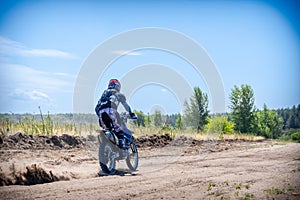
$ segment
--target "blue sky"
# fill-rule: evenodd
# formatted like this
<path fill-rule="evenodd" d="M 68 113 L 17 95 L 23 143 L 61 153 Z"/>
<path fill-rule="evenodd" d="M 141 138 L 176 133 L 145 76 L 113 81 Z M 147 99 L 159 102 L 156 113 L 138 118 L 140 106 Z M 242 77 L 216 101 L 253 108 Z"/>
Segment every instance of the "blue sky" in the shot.
<path fill-rule="evenodd" d="M 261 109 L 264 103 L 270 108 L 280 108 L 289 107 L 300 103 L 299 75 L 300 69 L 300 28 L 299 3 L 291 1 L 149 1 L 145 2 L 135 1 L 66 1 L 48 0 L 36 1 L 32 0 L 12 1 L 1 1 L 0 10 L 0 78 L 0 112 L 28 113 L 37 113 L 39 105 L 44 112 L 57 113 L 73 112 L 73 95 L 76 79 L 84 62 L 97 46 L 115 35 L 134 29 L 149 27 L 154 27 L 173 30 L 185 35 L 195 41 L 203 48 L 214 63 L 222 79 L 226 97 L 226 106 L 230 106 L 228 98 L 234 85 L 249 84 L 254 91 L 256 106 Z M 156 63 L 164 65 L 177 72 L 188 82 L 191 87 L 199 86 L 205 93 L 210 93 L 203 77 L 195 72 L 191 65 L 178 56 L 166 52 L 153 49 L 143 49 L 123 56 L 111 64 L 99 79 L 93 98 L 95 103 L 111 77 L 120 79 L 131 71 L 137 66 L 150 63 Z M 175 95 L 167 86 L 156 84 L 149 84 L 140 88 L 128 99 L 133 108 L 147 112 L 159 107 L 164 113 L 176 113 L 182 111 Z M 114 53 L 122 54 L 122 50 Z"/>

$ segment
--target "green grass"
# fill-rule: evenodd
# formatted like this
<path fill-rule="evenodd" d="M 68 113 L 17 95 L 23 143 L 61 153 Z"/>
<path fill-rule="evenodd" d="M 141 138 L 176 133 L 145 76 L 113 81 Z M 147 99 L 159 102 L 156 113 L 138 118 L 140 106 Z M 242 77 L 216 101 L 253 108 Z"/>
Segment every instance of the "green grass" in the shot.
<path fill-rule="evenodd" d="M 271 187 L 273 188 L 271 188 L 264 190 L 265 193 L 270 196 L 282 194 L 285 194 L 286 193 L 285 190 L 277 188 Z"/>
<path fill-rule="evenodd" d="M 244 200 L 250 200 L 255 198 L 254 194 L 249 193 L 245 193 L 245 195 Z"/>
<path fill-rule="evenodd" d="M 223 182 L 226 186 L 229 186 L 229 184 L 228 180 L 227 180 Z"/>
<path fill-rule="evenodd" d="M 246 189 L 250 189 L 250 184 L 248 182 L 245 186 Z"/>
<path fill-rule="evenodd" d="M 235 185 L 235 189 L 237 190 L 241 190 L 242 186 L 242 183 L 239 183 Z"/>
<path fill-rule="evenodd" d="M 215 188 L 216 184 L 212 182 L 209 182 L 207 191 L 210 191 L 214 186 Z"/>
<path fill-rule="evenodd" d="M 235 191 L 234 196 L 238 197 L 239 195 L 239 191 Z"/>

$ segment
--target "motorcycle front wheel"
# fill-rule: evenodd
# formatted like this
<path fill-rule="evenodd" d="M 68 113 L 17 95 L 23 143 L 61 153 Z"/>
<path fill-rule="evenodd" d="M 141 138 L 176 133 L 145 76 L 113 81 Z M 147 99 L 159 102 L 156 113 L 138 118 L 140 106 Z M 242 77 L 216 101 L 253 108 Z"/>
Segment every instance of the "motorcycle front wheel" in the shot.
<path fill-rule="evenodd" d="M 110 142 L 105 142 L 100 144 L 98 156 L 99 158 L 99 163 L 101 168 L 103 172 L 108 174 L 112 174 L 116 172 L 115 166 L 116 164 L 114 147 L 113 146 Z"/>
<path fill-rule="evenodd" d="M 129 153 L 129 154 L 126 159 L 126 163 L 129 169 L 133 171 L 136 171 L 138 167 L 138 151 L 135 143 L 134 141 L 130 144 L 130 148 L 128 149 Z"/>

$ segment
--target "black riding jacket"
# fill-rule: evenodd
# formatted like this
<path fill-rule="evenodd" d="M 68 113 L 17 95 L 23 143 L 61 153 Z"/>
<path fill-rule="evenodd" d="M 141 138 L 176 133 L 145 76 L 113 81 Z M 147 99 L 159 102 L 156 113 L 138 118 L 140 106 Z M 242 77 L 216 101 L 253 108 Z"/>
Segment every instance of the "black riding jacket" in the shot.
<path fill-rule="evenodd" d="M 104 91 L 95 108 L 95 111 L 97 115 L 99 115 L 99 111 L 106 108 L 112 108 L 117 110 L 119 103 L 123 103 L 122 104 L 126 110 L 130 115 L 132 112 L 130 106 L 128 105 L 126 101 L 126 97 L 121 93 L 114 89 L 108 89 Z"/>

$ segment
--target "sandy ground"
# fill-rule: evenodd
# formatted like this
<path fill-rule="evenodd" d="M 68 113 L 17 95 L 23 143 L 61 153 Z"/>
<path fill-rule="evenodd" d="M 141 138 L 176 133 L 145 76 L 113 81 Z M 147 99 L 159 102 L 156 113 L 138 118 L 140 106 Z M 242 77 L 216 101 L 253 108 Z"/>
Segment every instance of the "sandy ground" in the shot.
<path fill-rule="evenodd" d="M 12 164 L 14 164 L 14 171 L 21 172 L 34 163 L 46 171 L 50 171 L 63 181 L 28 186 L 14 185 L 0 187 L 0 199 L 7 199 L 274 199 L 300 199 L 300 143 L 281 143 L 267 140 L 258 142 L 237 141 L 231 142 L 215 141 L 189 145 L 169 145 L 158 148 L 139 148 L 139 154 L 140 158 L 138 172 L 128 172 L 123 161 L 117 163 L 118 174 L 107 176 L 98 176 L 99 168 L 97 157 L 97 147 L 67 149 L 59 150 L 6 150 L 0 150 L 1 156 L 1 169 L 4 174 L 10 174 L 12 170 Z"/>

